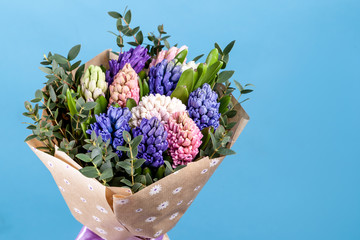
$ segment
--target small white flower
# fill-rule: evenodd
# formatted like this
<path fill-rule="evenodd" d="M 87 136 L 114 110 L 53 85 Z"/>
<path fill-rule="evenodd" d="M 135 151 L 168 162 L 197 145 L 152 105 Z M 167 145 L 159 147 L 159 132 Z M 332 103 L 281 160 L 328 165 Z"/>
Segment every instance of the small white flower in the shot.
<path fill-rule="evenodd" d="M 166 201 L 164 202 L 159 205 L 158 204 L 157 210 L 160 210 L 158 211 L 165 209 L 167 206 L 168 208 L 169 203 L 170 202 Z"/>
<path fill-rule="evenodd" d="M 169 219 L 171 220 L 175 219 L 178 215 L 180 213 L 177 212 L 173 214 L 172 214 Z"/>
<path fill-rule="evenodd" d="M 162 188 L 160 184 L 156 184 L 158 185 L 153 186 L 151 189 L 149 193 L 151 196 L 156 194 L 160 192 Z"/>
<path fill-rule="evenodd" d="M 53 168 L 54 166 L 52 162 L 48 161 L 48 165 Z"/>
<path fill-rule="evenodd" d="M 88 185 L 89 190 L 93 191 L 94 190 L 92 186 L 89 184 Z"/>
<path fill-rule="evenodd" d="M 177 204 L 178 206 L 182 204 L 183 202 L 183 200 L 180 200 Z"/>
<path fill-rule="evenodd" d="M 79 209 L 75 208 L 74 207 L 74 211 L 79 214 L 83 214 L 82 213 Z"/>
<path fill-rule="evenodd" d="M 141 208 L 139 208 L 134 211 L 137 213 L 142 212 L 144 210 Z"/>
<path fill-rule="evenodd" d="M 102 229 L 97 227 L 96 230 L 97 231 L 102 234 L 107 234 L 107 232 L 106 231 Z"/>
<path fill-rule="evenodd" d="M 198 186 L 195 188 L 194 187 L 194 191 L 196 191 L 200 189 L 202 187 L 200 185 Z"/>
<path fill-rule="evenodd" d="M 217 159 L 212 159 L 210 163 L 210 167 L 213 167 L 218 164 L 219 160 Z"/>
<path fill-rule="evenodd" d="M 92 216 L 95 221 L 100 222 L 102 221 L 98 218 L 99 217 L 94 216 Z"/>
<path fill-rule="evenodd" d="M 123 231 L 125 229 L 121 227 L 114 227 L 115 230 L 121 232 L 119 231 Z"/>
<path fill-rule="evenodd" d="M 140 228 L 135 229 L 136 232 L 141 232 L 143 230 Z"/>
<path fill-rule="evenodd" d="M 80 198 L 83 203 L 86 203 L 87 202 L 85 198 L 81 197 Z"/>
<path fill-rule="evenodd" d="M 209 169 L 205 169 L 201 171 L 201 174 L 205 174 L 208 170 Z"/>
<path fill-rule="evenodd" d="M 182 187 L 177 187 L 179 188 L 174 189 L 172 193 L 175 194 L 179 193 L 182 189 Z"/>
<path fill-rule="evenodd" d="M 162 234 L 163 230 L 161 230 L 157 231 L 154 235 L 154 237 L 158 237 Z"/>
<path fill-rule="evenodd" d="M 96 208 L 101 212 L 107 214 L 108 212 L 104 207 L 97 205 Z"/>
<path fill-rule="evenodd" d="M 144 221 L 147 222 L 152 222 L 156 220 L 156 217 L 153 216 L 148 218 Z"/>
<path fill-rule="evenodd" d="M 116 204 L 123 205 L 128 203 L 129 201 L 129 199 L 118 199 L 120 200 L 116 200 Z"/>
<path fill-rule="evenodd" d="M 193 201 L 194 200 L 190 200 L 187 204 L 188 205 L 190 205 Z"/>
<path fill-rule="evenodd" d="M 70 185 L 70 182 L 66 179 L 64 179 L 64 182 L 68 185 Z"/>
<path fill-rule="evenodd" d="M 59 186 L 59 189 L 64 192 L 66 190 L 61 186 Z"/>

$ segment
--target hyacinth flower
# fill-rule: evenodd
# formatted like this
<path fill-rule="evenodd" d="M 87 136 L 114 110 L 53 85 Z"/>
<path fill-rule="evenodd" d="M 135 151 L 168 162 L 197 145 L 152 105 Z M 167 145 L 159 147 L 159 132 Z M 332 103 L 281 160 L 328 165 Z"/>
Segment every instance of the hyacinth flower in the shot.
<path fill-rule="evenodd" d="M 219 120 L 220 116 L 219 109 L 220 103 L 217 102 L 218 96 L 216 92 L 212 90 L 209 84 L 205 83 L 203 86 L 190 93 L 188 101 L 188 105 L 187 108 L 189 115 L 200 129 L 201 130 L 208 127 L 212 127 L 215 129 L 217 129 L 219 125 Z"/>
<path fill-rule="evenodd" d="M 198 67 L 200 63 L 195 63 L 195 61 L 191 61 L 187 63 L 184 63 L 182 66 L 182 72 L 187 71 L 185 70 L 192 68 L 190 69 L 197 70 Z"/>
<path fill-rule="evenodd" d="M 89 129 L 85 133 L 90 134 L 94 131 L 97 136 L 101 136 L 104 142 L 109 140 L 115 150 L 119 146 L 124 145 L 123 130 L 130 131 L 130 127 L 128 123 L 131 117 L 131 111 L 127 108 L 118 108 L 111 106 L 107 109 L 107 113 L 103 113 L 99 115 L 95 115 L 96 119 L 96 122 L 90 125 Z M 118 156 L 121 157 L 123 152 L 117 151 Z"/>
<path fill-rule="evenodd" d="M 172 61 L 176 56 L 178 54 L 182 51 L 189 48 L 187 46 L 183 45 L 183 46 L 179 48 L 175 47 L 172 47 L 168 50 L 164 50 L 160 51 L 158 55 L 152 60 L 149 66 L 149 68 L 150 68 L 157 65 L 157 64 L 161 62 L 165 59 L 169 61 Z M 184 63 L 186 61 L 185 59 Z"/>
<path fill-rule="evenodd" d="M 136 73 L 138 73 L 144 68 L 147 61 L 150 57 L 147 52 L 146 48 L 139 45 L 135 48 L 132 48 L 128 51 L 119 54 L 119 56 L 118 60 L 110 60 L 109 63 L 109 70 L 106 71 L 106 80 L 110 86 L 111 83 L 112 84 L 114 78 L 120 70 L 122 70 L 127 63 L 129 63 Z"/>
<path fill-rule="evenodd" d="M 138 75 L 131 66 L 130 63 L 127 63 L 122 70 L 120 70 L 114 78 L 113 83 L 109 86 L 110 94 L 109 103 L 109 107 L 113 103 L 118 103 L 121 107 L 125 107 L 127 99 L 130 98 L 134 99 L 138 104 L 140 96 L 140 90 L 138 80 Z"/>
<path fill-rule="evenodd" d="M 194 159 L 199 152 L 199 148 L 202 142 L 201 140 L 203 136 L 200 130 L 192 119 L 188 115 L 186 112 L 177 112 L 172 114 L 165 125 L 165 128 L 168 134 L 167 140 L 169 145 L 168 151 L 173 160 L 173 166 L 174 168 L 180 165 L 186 165 Z"/>
<path fill-rule="evenodd" d="M 165 59 L 160 63 L 150 69 L 149 76 L 149 87 L 150 93 L 154 94 L 158 93 L 162 95 L 170 96 L 173 91 L 174 91 L 182 73 L 182 65 L 180 64 L 175 64 L 175 60 L 169 61 Z"/>
<path fill-rule="evenodd" d="M 179 99 L 157 94 L 155 95 L 151 94 L 147 96 L 144 96 L 137 106 L 132 108 L 131 113 L 132 111 L 132 117 L 130 121 L 130 125 L 134 127 L 140 126 L 141 122 L 143 118 L 150 119 L 153 117 L 155 117 L 161 121 L 162 123 L 166 123 L 171 114 L 180 111 L 185 111 L 186 107 Z"/>
<path fill-rule="evenodd" d="M 141 122 L 140 126 L 133 129 L 133 136 L 135 137 L 143 134 L 143 138 L 141 142 L 138 147 L 138 153 L 137 157 L 145 159 L 147 161 L 143 164 L 146 166 L 149 166 L 157 168 L 164 164 L 163 156 L 163 152 L 168 148 L 167 136 L 167 132 L 165 130 L 164 125 L 155 117 L 153 117 L 149 120 L 144 118 Z"/>
<path fill-rule="evenodd" d="M 108 84 L 105 80 L 105 74 L 99 66 L 90 65 L 85 72 L 84 76 L 83 77 L 80 81 L 81 89 L 82 93 L 85 98 L 87 102 L 92 102 L 96 100 L 99 96 L 105 96 L 105 94 L 108 88 Z"/>

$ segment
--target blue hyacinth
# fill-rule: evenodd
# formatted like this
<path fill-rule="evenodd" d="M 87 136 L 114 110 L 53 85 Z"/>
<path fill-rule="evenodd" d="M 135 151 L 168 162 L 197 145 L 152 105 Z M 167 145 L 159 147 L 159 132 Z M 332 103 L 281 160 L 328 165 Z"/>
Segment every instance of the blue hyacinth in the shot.
<path fill-rule="evenodd" d="M 128 123 L 131 117 L 131 111 L 127 108 L 118 108 L 111 106 L 107 109 L 107 114 L 103 113 L 99 115 L 95 115 L 96 119 L 95 123 L 90 125 L 90 128 L 85 132 L 90 134 L 95 130 L 96 135 L 102 137 L 103 141 L 107 141 L 109 140 L 115 150 L 118 146 L 122 146 L 124 143 L 123 134 L 123 130 L 130 131 L 130 127 Z M 122 154 L 121 151 L 116 151 L 120 158 Z"/>
<path fill-rule="evenodd" d="M 200 129 L 201 130 L 207 127 L 214 127 L 216 130 L 219 125 L 219 120 L 220 116 L 219 109 L 220 103 L 217 102 L 218 94 L 212 90 L 209 84 L 205 83 L 201 87 L 190 93 L 188 101 L 188 105 L 187 108 L 189 115 Z"/>
<path fill-rule="evenodd" d="M 162 95 L 170 96 L 176 87 L 177 84 L 182 73 L 182 65 L 178 64 L 177 63 L 176 65 L 174 60 L 170 61 L 166 60 L 166 59 L 159 63 L 155 66 L 150 68 L 149 77 L 149 87 L 150 93 L 154 94 L 158 93 Z"/>
<path fill-rule="evenodd" d="M 168 148 L 167 133 L 165 129 L 163 124 L 155 117 L 154 117 L 149 120 L 144 118 L 141 122 L 140 126 L 133 129 L 133 133 L 134 137 L 141 135 L 143 135 L 143 138 L 141 142 L 138 147 L 138 158 L 142 158 L 147 161 L 143 165 L 154 167 L 160 167 L 164 162 L 162 153 Z"/>
<path fill-rule="evenodd" d="M 119 56 L 118 60 L 110 60 L 109 63 L 109 70 L 106 71 L 106 81 L 108 82 L 109 86 L 113 81 L 114 76 L 124 67 L 126 63 L 130 63 L 131 67 L 135 70 L 136 73 L 138 73 L 144 68 L 147 61 L 150 57 L 147 52 L 146 48 L 139 45 L 135 48 L 132 48 L 128 51 L 119 54 Z"/>

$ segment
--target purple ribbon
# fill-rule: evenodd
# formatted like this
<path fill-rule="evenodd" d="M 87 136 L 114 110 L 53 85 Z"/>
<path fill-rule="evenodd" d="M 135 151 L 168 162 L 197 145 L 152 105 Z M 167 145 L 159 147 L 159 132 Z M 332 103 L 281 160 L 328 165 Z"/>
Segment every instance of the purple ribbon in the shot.
<path fill-rule="evenodd" d="M 79 234 L 75 240 L 103 240 L 102 238 L 93 232 L 85 226 L 83 226 Z M 161 240 L 163 239 L 163 235 L 157 238 L 148 238 L 145 240 Z M 129 238 L 131 239 L 126 239 L 129 240 L 140 240 L 143 238 L 134 237 Z"/>

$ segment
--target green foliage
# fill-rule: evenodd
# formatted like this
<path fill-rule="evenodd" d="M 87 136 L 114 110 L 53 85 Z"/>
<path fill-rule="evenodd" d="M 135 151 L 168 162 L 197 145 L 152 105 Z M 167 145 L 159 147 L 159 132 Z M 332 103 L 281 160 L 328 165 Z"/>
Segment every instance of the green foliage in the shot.
<path fill-rule="evenodd" d="M 170 45 L 167 39 L 170 37 L 164 30 L 164 25 L 159 25 L 157 29 L 160 34 L 156 36 L 153 32 L 148 33 L 147 40 L 149 40 L 149 43 L 144 43 L 144 36 L 142 31 L 141 31 L 139 26 L 132 28 L 130 25 L 132 19 L 132 15 L 131 10 L 125 9 L 123 14 L 113 11 L 107 12 L 110 16 L 116 19 L 116 27 L 118 31 L 118 34 L 108 31 L 112 34 L 116 36 L 116 40 L 117 44 L 120 48 L 120 52 L 124 46 L 124 37 L 128 37 L 133 40 L 127 42 L 129 45 L 134 46 L 143 45 L 147 48 L 150 55 L 154 56 L 160 52 L 164 47 L 170 48 Z"/>

